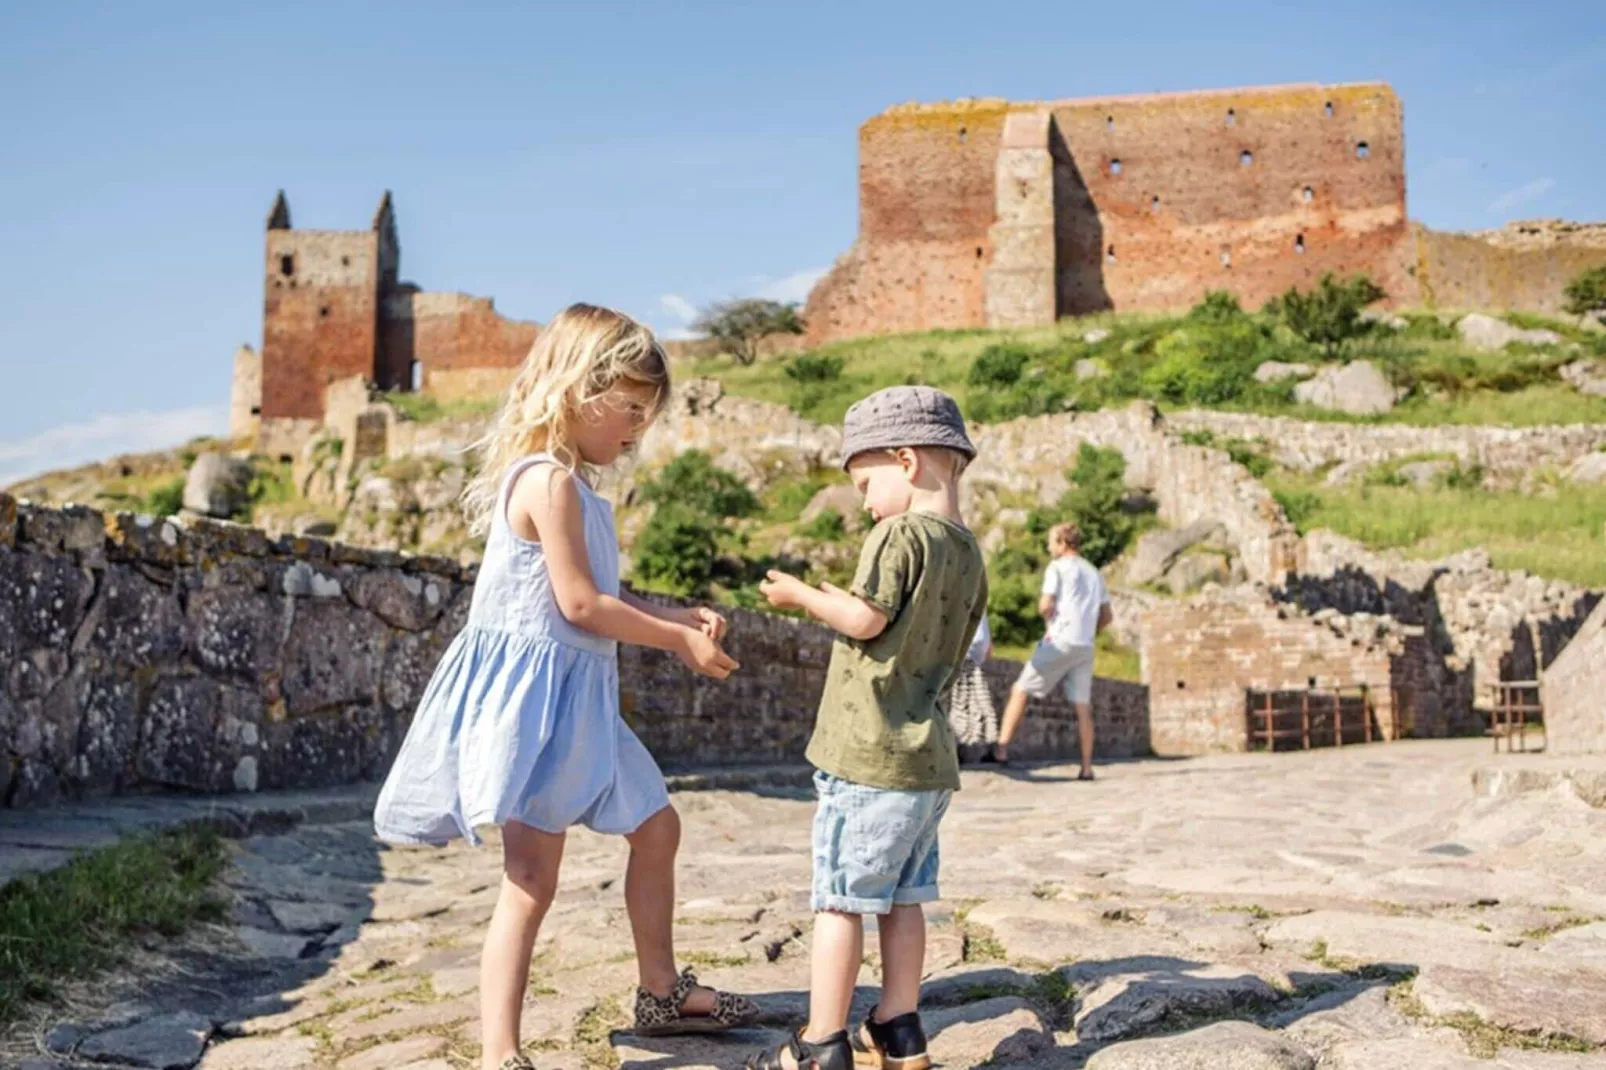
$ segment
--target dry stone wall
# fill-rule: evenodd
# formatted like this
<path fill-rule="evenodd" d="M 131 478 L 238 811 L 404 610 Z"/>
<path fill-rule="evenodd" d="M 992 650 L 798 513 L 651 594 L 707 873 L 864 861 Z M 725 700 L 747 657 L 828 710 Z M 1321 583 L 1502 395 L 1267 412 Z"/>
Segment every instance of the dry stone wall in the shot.
<path fill-rule="evenodd" d="M 476 569 L 447 559 L 357 548 L 313 538 L 270 538 L 259 530 L 209 520 L 159 521 L 74 507 L 44 509 L 0 495 L 0 801 L 15 807 L 41 806 L 65 799 L 173 789 L 212 793 L 329 786 L 383 776 L 435 665 L 466 619 Z M 693 676 L 668 654 L 626 648 L 620 661 L 624 715 L 664 765 L 800 760 L 821 689 L 831 639 L 813 624 L 735 610 L 730 648 L 745 670 L 724 685 Z M 1100 752 L 1122 756 L 1147 751 L 1146 691 L 1139 685 L 1099 682 Z M 1046 704 L 1022 742 L 1025 755 L 1068 755 L 1074 746 L 1073 714 L 1058 701 Z M 1001 699 L 1013 667 L 989 667 Z"/>
<path fill-rule="evenodd" d="M 1599 604 L 1571 642 L 1542 676 L 1541 701 L 1544 711 L 1547 751 L 1560 754 L 1606 753 L 1606 602 Z"/>
<path fill-rule="evenodd" d="M 1606 447 L 1606 425 L 1574 425 L 1515 428 L 1480 426 L 1452 426 L 1370 425 L 1302 421 L 1290 418 L 1219 412 L 1189 411 L 1168 416 L 1170 426 L 1180 432 L 1208 432 L 1220 439 L 1236 438 L 1264 441 L 1272 458 L 1281 466 L 1307 472 L 1338 464 L 1372 465 L 1430 454 L 1453 456 L 1468 466 L 1476 464 L 1497 481 L 1514 484 L 1530 473 L 1564 469 L 1580 458 Z"/>

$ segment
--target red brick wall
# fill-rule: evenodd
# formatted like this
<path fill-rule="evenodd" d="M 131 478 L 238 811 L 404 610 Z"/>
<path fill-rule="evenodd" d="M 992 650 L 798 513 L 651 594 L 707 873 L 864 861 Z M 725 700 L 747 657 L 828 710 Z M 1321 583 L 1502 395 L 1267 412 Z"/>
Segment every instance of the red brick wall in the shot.
<path fill-rule="evenodd" d="M 860 133 L 860 231 L 857 243 L 811 294 L 808 310 L 811 343 L 869 333 L 985 325 L 984 274 L 993 253 L 986 232 L 996 216 L 995 175 L 1003 118 L 1012 109 L 1044 107 L 1053 113 L 1058 315 L 1102 309 L 1161 309 L 1191 305 L 1209 289 L 1230 289 L 1253 307 L 1292 285 L 1308 285 L 1324 272 L 1367 272 L 1399 302 L 1415 301 L 1414 254 L 1405 209 L 1403 125 L 1399 100 L 1385 84 L 1325 87 L 1313 85 L 1013 105 L 998 101 L 892 109 L 866 123 Z"/>
<path fill-rule="evenodd" d="M 265 291 L 261 418 L 322 418 L 324 390 L 330 382 L 358 375 L 374 378 L 377 371 L 378 271 L 377 239 L 373 233 L 269 230 L 266 238 Z"/>
<path fill-rule="evenodd" d="M 433 376 L 475 368 L 516 368 L 526 356 L 538 332 L 538 324 L 506 319 L 494 310 L 491 300 L 453 293 L 412 293 L 394 295 L 386 300 L 381 328 L 383 360 L 382 383 L 388 389 L 405 389 L 411 386 L 411 364 L 416 360 L 422 365 L 424 391 L 430 391 Z"/>

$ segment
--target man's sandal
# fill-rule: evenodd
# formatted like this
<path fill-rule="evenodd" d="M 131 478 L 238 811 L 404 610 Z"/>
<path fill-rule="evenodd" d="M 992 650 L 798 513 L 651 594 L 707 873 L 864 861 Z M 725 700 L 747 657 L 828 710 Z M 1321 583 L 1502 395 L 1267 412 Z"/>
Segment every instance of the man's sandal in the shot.
<path fill-rule="evenodd" d="M 757 1019 L 759 1008 L 752 1001 L 741 995 L 715 990 L 715 1005 L 711 1013 L 704 1015 L 685 1015 L 683 1008 L 692 991 L 700 986 L 691 969 L 687 968 L 680 975 L 668 997 L 659 997 L 638 986 L 635 1008 L 634 1034 L 649 1037 L 699 1033 L 719 1033 L 750 1024 Z"/>
<path fill-rule="evenodd" d="M 800 1028 L 779 1045 L 751 1056 L 745 1062 L 745 1070 L 854 1070 L 854 1055 L 846 1031 L 840 1031 L 817 1043 L 803 1041 Z"/>

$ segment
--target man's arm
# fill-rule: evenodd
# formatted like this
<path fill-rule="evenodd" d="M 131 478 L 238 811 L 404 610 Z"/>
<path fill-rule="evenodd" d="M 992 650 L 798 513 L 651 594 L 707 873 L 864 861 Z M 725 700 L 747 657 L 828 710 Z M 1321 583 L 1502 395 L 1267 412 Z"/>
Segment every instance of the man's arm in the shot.
<path fill-rule="evenodd" d="M 1111 604 L 1108 601 L 1101 604 L 1097 621 L 1096 632 L 1101 632 L 1113 622 L 1113 612 Z"/>
<path fill-rule="evenodd" d="M 1043 594 L 1039 600 L 1038 607 L 1040 615 L 1047 621 L 1052 622 L 1056 609 L 1056 600 L 1054 596 L 1050 594 Z"/>

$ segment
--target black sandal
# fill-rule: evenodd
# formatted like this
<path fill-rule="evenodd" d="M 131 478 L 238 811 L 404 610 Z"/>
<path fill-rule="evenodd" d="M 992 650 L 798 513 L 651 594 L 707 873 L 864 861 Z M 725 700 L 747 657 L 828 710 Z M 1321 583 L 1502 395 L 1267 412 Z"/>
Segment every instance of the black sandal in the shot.
<path fill-rule="evenodd" d="M 918 1012 L 910 1012 L 884 1022 L 876 1022 L 877 1009 L 872 1009 L 851 1039 L 856 1064 L 883 1070 L 929 1070 L 931 1061 L 927 1048 L 927 1038 Z"/>
<path fill-rule="evenodd" d="M 801 1038 L 803 1030 L 799 1029 L 786 1041 L 773 1048 L 752 1055 L 744 1062 L 745 1070 L 854 1070 L 854 1052 L 845 1030 L 838 1032 L 818 1043 L 808 1043 Z"/>

